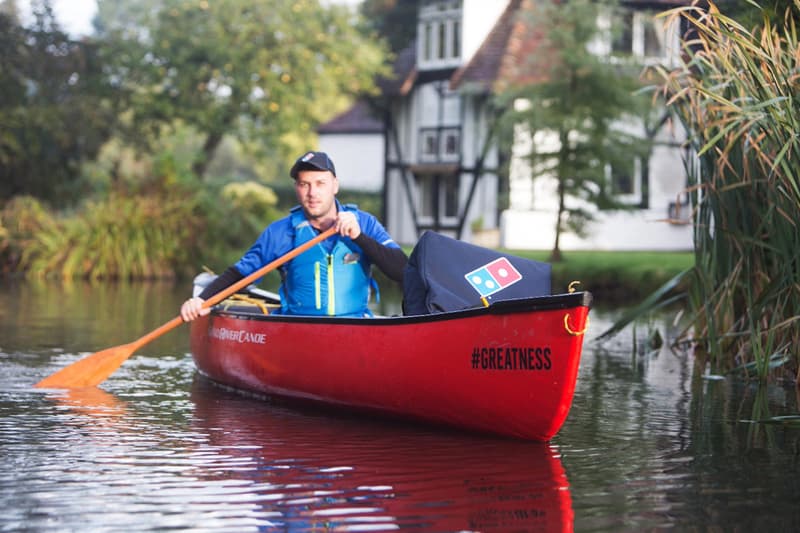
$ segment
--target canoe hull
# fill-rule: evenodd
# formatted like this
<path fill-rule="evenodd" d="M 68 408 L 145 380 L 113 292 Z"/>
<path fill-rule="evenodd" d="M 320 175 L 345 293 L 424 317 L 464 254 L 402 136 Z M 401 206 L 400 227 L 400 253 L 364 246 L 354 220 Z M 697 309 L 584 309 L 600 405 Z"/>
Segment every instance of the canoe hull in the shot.
<path fill-rule="evenodd" d="M 240 389 L 386 413 L 475 430 L 540 441 L 550 440 L 564 423 L 572 402 L 591 297 L 587 292 L 563 295 L 499 302 L 488 308 L 420 317 L 360 319 L 260 316 L 240 311 L 215 309 L 210 316 L 192 322 L 191 349 L 197 368 L 215 381 Z"/>

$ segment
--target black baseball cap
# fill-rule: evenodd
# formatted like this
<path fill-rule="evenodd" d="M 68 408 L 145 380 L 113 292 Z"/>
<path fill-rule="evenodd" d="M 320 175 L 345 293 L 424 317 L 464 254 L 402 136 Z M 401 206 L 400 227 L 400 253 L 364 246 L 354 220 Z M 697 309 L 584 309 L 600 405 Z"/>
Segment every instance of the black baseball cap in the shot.
<path fill-rule="evenodd" d="M 310 151 L 298 158 L 290 170 L 290 176 L 296 180 L 298 176 L 298 172 L 304 170 L 329 171 L 336 177 L 336 172 L 333 162 L 325 152 L 314 151 Z"/>

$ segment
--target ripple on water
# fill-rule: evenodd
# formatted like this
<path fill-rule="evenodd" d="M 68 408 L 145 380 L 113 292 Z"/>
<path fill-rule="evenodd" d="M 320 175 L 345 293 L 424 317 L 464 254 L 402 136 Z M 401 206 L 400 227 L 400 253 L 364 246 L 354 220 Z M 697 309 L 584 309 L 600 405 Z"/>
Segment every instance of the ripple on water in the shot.
<path fill-rule="evenodd" d="M 386 530 L 407 527 L 441 530 L 492 529 L 492 525 L 512 524 L 519 530 L 546 520 L 571 521 L 568 484 L 556 450 L 549 446 L 443 432 L 400 423 L 389 423 L 292 408 L 231 394 L 193 378 L 194 372 L 190 359 L 135 356 L 101 388 L 68 393 L 34 390 L 29 385 L 0 391 L 0 449 L 4 468 L 0 474 L 0 499 L 9 511 L 0 522 L 3 528 L 120 531 L 174 528 L 239 531 L 277 528 L 303 530 L 338 528 L 361 531 Z M 32 383 L 43 376 L 22 364 L 16 370 L 20 382 Z M 78 359 L 78 354 L 58 354 L 59 366 Z"/>

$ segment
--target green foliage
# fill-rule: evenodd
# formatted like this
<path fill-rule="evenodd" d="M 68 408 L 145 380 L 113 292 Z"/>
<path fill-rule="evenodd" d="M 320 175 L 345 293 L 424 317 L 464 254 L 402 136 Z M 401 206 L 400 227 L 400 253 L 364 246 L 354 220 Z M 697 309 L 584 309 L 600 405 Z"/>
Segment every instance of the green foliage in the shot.
<path fill-rule="evenodd" d="M 52 218 L 39 201 L 29 198 L 17 198 L 7 204 L 0 219 L 0 235 L 8 235 L 7 239 L 0 238 L 0 266 L 4 272 L 25 271 L 29 276 L 104 279 L 144 279 L 194 275 L 205 266 L 220 270 L 237 259 L 269 222 L 281 214 L 276 208 L 277 197 L 272 190 L 258 183 L 231 181 L 221 177 L 202 184 L 191 171 L 191 145 L 195 141 L 191 131 L 182 128 L 177 135 L 162 138 L 163 150 L 150 156 L 141 155 L 117 142 L 108 144 L 98 162 L 86 168 L 94 187 L 105 192 L 73 212 L 66 212 Z"/>
<path fill-rule="evenodd" d="M 596 251 L 571 251 L 565 254 L 565 260 L 552 265 L 552 286 L 554 292 L 566 292 L 570 283 L 574 281 L 580 281 L 580 289 L 592 292 L 598 305 L 612 305 L 620 302 L 626 305 L 638 298 L 646 298 L 649 293 L 660 290 L 671 298 L 686 288 L 682 280 L 672 280 L 693 267 L 693 254 L 689 252 L 646 252 L 640 251 L 618 252 Z M 510 250 L 511 254 L 539 261 L 545 261 L 549 258 L 546 251 Z M 670 286 L 665 289 L 661 286 L 666 284 Z"/>
<path fill-rule="evenodd" d="M 258 218 L 265 219 L 274 218 L 274 208 L 277 204 L 277 196 L 272 189 L 255 182 L 247 181 L 248 182 L 231 183 L 225 186 L 222 191 L 222 196 L 232 204 L 234 208 L 242 210 Z"/>
<path fill-rule="evenodd" d="M 110 134 L 118 113 L 115 93 L 103 74 L 103 64 L 97 48 L 92 42 L 74 42 L 58 28 L 47 1 L 35 9 L 35 24 L 30 28 L 20 27 L 13 18 L 0 13 L 0 132 L 0 200 L 17 195 L 30 195 L 64 204 L 73 201 L 83 193 L 79 172 L 82 162 L 94 156 Z"/>
<path fill-rule="evenodd" d="M 368 26 L 388 41 L 391 51 L 396 54 L 413 43 L 416 33 L 417 12 L 419 5 L 419 0 L 363 0 L 359 8 Z"/>
<path fill-rule="evenodd" d="M 35 198 L 30 196 L 17 196 L 6 203 L 0 211 L 0 273 L 7 274 L 18 270 L 23 256 L 23 252 L 30 248 L 35 236 L 38 232 L 55 228 L 55 220 L 43 204 Z"/>
<path fill-rule="evenodd" d="M 240 256 L 243 248 L 248 247 L 263 230 L 267 224 L 281 216 L 281 212 L 277 210 L 278 197 L 272 189 L 253 181 L 246 182 L 236 182 L 225 185 L 222 190 L 222 198 L 231 212 L 228 216 L 228 220 L 236 220 L 240 228 L 236 229 L 236 234 L 241 235 L 241 240 L 237 239 L 242 246 L 237 251 Z M 225 228 L 226 234 L 234 235 L 229 228 Z M 224 242 L 230 242 L 230 237 L 226 237 Z"/>
<path fill-rule="evenodd" d="M 22 258 L 22 266 L 32 276 L 43 277 L 106 279 L 154 279 L 175 277 L 178 273 L 176 265 L 185 265 L 198 248 L 198 236 L 203 229 L 198 219 L 192 216 L 193 204 L 179 195 L 166 198 L 153 195 L 128 197 L 113 194 L 103 201 L 89 201 L 75 216 L 63 218 L 53 225 L 37 231 Z"/>
<path fill-rule="evenodd" d="M 165 0 L 141 23 L 140 32 L 111 31 L 108 36 L 108 44 L 118 50 L 113 72 L 123 87 L 135 94 L 132 103 L 134 131 L 155 132 L 178 121 L 193 127 L 204 136 L 199 156 L 194 165 L 194 172 L 202 177 L 224 135 L 231 134 L 243 139 L 258 139 L 268 152 L 286 162 L 307 147 L 317 125 L 345 107 L 349 100 L 344 96 L 373 91 L 373 77 L 382 71 L 386 52 L 381 46 L 363 36 L 353 24 L 353 12 L 341 6 L 322 6 L 318 0 L 299 0 L 292 2 L 277 0 L 222 0 L 211 2 L 188 0 Z"/>
<path fill-rule="evenodd" d="M 4 205 L 0 222 L 0 264 L 3 272 L 25 270 L 29 275 L 100 278 L 146 278 L 193 274 L 205 264 L 223 269 L 251 244 L 263 227 L 280 214 L 268 190 L 258 185 L 236 185 L 240 181 L 264 182 L 285 177 L 289 163 L 313 142 L 315 126 L 345 108 L 353 96 L 374 91 L 374 77 L 385 74 L 386 49 L 366 31 L 363 22 L 352 9 L 315 0 L 226 0 L 203 2 L 184 0 L 98 1 L 97 34 L 91 39 L 73 43 L 57 26 L 48 0 L 35 4 L 37 17 L 32 28 L 21 28 L 10 7 L 0 14 L 0 200 L 30 194 L 55 204 L 61 212 L 54 217 L 37 201 L 24 197 Z M 254 197 L 236 193 L 243 187 L 258 187 Z"/>
<path fill-rule="evenodd" d="M 206 266 L 219 271 L 237 259 L 269 222 L 280 216 L 275 207 L 278 198 L 271 189 L 253 182 L 234 182 L 223 185 L 221 180 L 202 185 L 189 170 L 190 161 L 169 150 L 148 158 L 143 157 L 116 168 L 117 175 L 104 199 L 88 201 L 75 212 L 37 224 L 29 223 L 27 233 L 16 231 L 16 248 L 26 250 L 17 267 L 31 276 L 100 279 L 150 279 L 192 276 Z M 37 204 L 25 206 L 31 214 L 20 216 L 18 208 L 7 215 L 25 220 L 36 220 Z"/>
<path fill-rule="evenodd" d="M 613 62 L 590 51 L 590 44 L 600 35 L 596 22 L 603 4 L 587 0 L 573 0 L 562 3 L 541 2 L 529 14 L 530 31 L 542 36 L 539 49 L 521 69 L 530 74 L 518 83 L 505 89 L 498 100 L 499 107 L 506 110 L 503 119 L 505 134 L 511 142 L 519 142 L 524 138 L 534 141 L 528 158 L 535 178 L 550 177 L 557 181 L 559 207 L 555 223 L 557 230 L 551 260 L 558 261 L 560 257 L 559 240 L 562 232 L 569 231 L 581 234 L 593 217 L 593 208 L 623 208 L 622 204 L 615 202 L 606 177 L 606 165 L 616 168 L 630 167 L 634 156 L 647 157 L 648 143 L 639 135 L 630 134 L 628 124 L 642 125 L 647 117 L 647 100 L 636 90 L 642 87 L 637 75 L 641 68 L 628 62 Z"/>
<path fill-rule="evenodd" d="M 800 107 L 797 100 L 800 51 L 795 14 L 800 12 L 800 0 L 794 0 L 781 25 L 774 26 L 766 14 L 761 25 L 751 31 L 718 11 L 712 2 L 707 11 L 694 6 L 674 11 L 672 15 L 684 17 L 695 31 L 695 37 L 686 43 L 688 59 L 683 67 L 673 72 L 662 71 L 664 91 L 670 96 L 670 105 L 690 133 L 691 144 L 697 155 L 697 165 L 690 165 L 692 202 L 695 214 L 695 264 L 688 296 L 694 312 L 694 337 L 714 365 L 721 368 L 740 366 L 752 361 L 758 378 L 766 379 L 771 372 L 770 361 L 776 354 L 791 354 L 795 373 L 800 359 L 800 254 L 800 172 L 797 162 L 800 157 Z"/>
<path fill-rule="evenodd" d="M 746 28 L 751 28 L 762 24 L 765 17 L 769 18 L 773 25 L 779 25 L 783 23 L 786 14 L 789 13 L 797 21 L 800 16 L 800 11 L 794 6 L 794 0 L 760 0 L 757 2 L 746 0 L 720 0 L 716 3 L 721 12 L 740 23 Z"/>

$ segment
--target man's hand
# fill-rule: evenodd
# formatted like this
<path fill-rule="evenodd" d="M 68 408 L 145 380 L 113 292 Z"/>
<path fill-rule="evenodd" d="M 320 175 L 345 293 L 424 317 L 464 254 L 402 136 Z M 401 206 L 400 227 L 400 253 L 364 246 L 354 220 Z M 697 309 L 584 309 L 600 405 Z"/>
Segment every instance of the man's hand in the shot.
<path fill-rule="evenodd" d="M 356 215 L 353 212 L 343 211 L 338 213 L 336 224 L 336 230 L 340 235 L 354 239 L 358 237 L 361 233 L 361 229 Z"/>
<path fill-rule="evenodd" d="M 194 297 L 185 301 L 181 307 L 180 313 L 184 322 L 189 322 L 201 316 L 209 315 L 210 311 L 210 308 L 203 308 L 202 305 L 205 301 L 198 297 Z"/>

